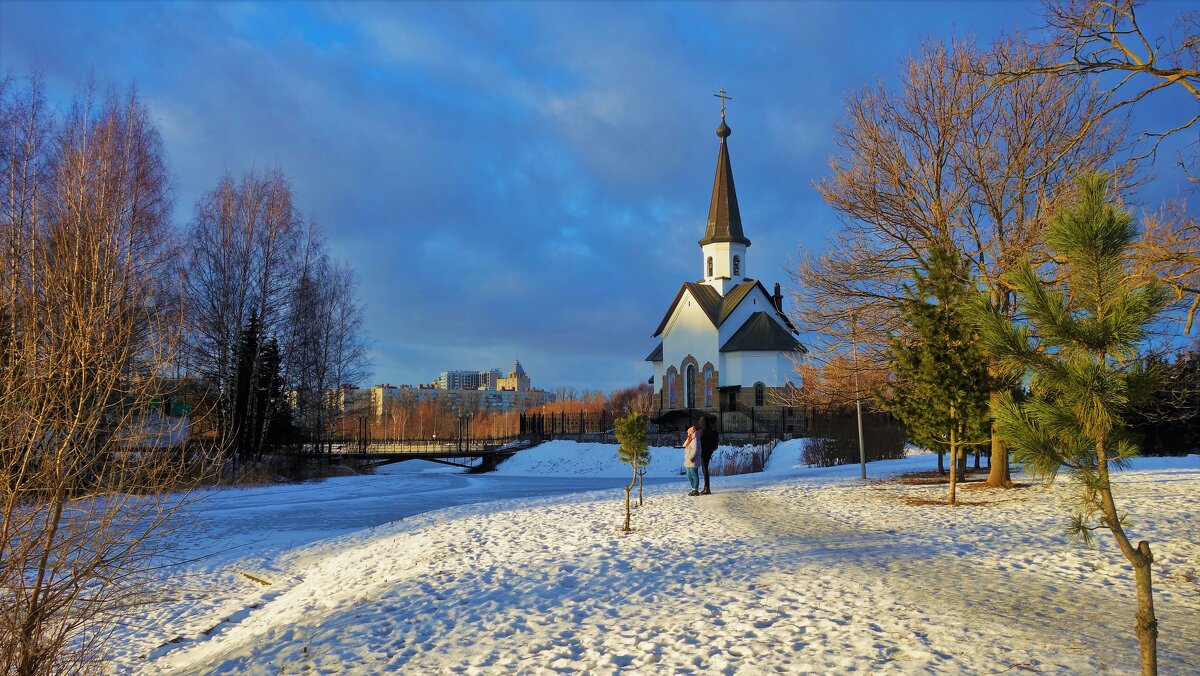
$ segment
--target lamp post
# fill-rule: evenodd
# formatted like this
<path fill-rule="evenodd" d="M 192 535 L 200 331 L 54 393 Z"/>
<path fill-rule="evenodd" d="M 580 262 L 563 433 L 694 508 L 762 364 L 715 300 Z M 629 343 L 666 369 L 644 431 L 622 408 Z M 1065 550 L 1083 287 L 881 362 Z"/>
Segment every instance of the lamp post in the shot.
<path fill-rule="evenodd" d="M 852 334 L 852 345 L 856 408 L 857 412 L 858 442 L 859 441 L 860 460 L 861 480 L 867 480 L 865 451 L 862 421 L 861 402 L 857 356 L 857 317 L 855 312 L 851 312 Z"/>

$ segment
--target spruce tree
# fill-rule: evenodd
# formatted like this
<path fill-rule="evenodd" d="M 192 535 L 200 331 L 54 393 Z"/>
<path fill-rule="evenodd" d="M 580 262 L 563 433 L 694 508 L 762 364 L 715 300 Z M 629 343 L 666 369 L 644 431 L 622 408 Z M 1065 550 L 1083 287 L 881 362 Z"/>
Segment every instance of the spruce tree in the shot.
<path fill-rule="evenodd" d="M 904 337 L 892 337 L 891 358 L 895 379 L 884 405 L 902 421 L 914 442 L 939 452 L 939 471 L 943 452 L 950 452 L 951 464 L 948 504 L 955 504 L 960 467 L 965 469 L 964 445 L 988 441 L 990 433 L 988 414 L 989 380 L 984 356 L 978 344 L 976 329 L 967 314 L 967 306 L 972 295 L 969 275 L 965 264 L 952 247 L 943 244 L 933 247 L 928 254 L 927 271 L 914 271 L 914 285 L 907 287 L 901 313 L 908 330 Z"/>
<path fill-rule="evenodd" d="M 625 489 L 625 521 L 622 531 L 631 532 L 631 493 L 638 479 L 639 468 L 647 464 L 649 459 L 647 438 L 648 420 L 640 412 L 634 412 L 615 421 L 615 434 L 619 443 L 618 456 L 621 461 L 631 465 L 633 474 L 631 482 Z"/>
<path fill-rule="evenodd" d="M 1010 395 L 1002 396 L 992 409 L 999 429 L 1016 456 L 1038 477 L 1051 481 L 1065 467 L 1079 489 L 1079 507 L 1071 521 L 1072 533 L 1090 545 L 1094 530 L 1109 529 L 1124 556 L 1134 567 L 1138 601 L 1135 630 L 1140 643 L 1142 674 L 1157 674 L 1156 642 L 1157 623 L 1153 607 L 1151 569 L 1153 558 L 1148 541 L 1133 545 L 1125 531 L 1124 516 L 1118 511 L 1110 478 L 1110 464 L 1119 467 L 1137 452 L 1124 421 L 1155 384 L 1156 374 L 1138 354 L 1150 326 L 1166 303 L 1165 292 L 1156 285 L 1140 286 L 1127 268 L 1137 229 L 1133 217 L 1106 201 L 1107 176 L 1090 173 L 1079 180 L 1079 202 L 1055 216 L 1046 236 L 1058 264 L 1045 281 L 1027 264 L 1017 270 L 1011 280 L 1017 291 L 1020 312 L 1028 321 L 1015 326 L 1003 318 L 995 306 L 981 299 L 976 315 L 986 349 L 1008 366 L 1026 373 L 1030 396 L 1021 404 Z"/>

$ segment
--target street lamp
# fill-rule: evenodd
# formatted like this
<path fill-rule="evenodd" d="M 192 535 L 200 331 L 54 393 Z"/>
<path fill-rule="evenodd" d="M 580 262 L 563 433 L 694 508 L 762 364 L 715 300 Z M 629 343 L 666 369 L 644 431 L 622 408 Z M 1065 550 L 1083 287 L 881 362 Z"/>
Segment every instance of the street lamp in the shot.
<path fill-rule="evenodd" d="M 853 364 L 855 385 L 855 394 L 857 414 L 858 438 L 859 443 L 860 459 L 861 479 L 866 480 L 867 478 L 865 452 L 862 421 L 861 403 L 857 357 L 857 313 L 852 311 L 850 316 L 852 325 Z"/>

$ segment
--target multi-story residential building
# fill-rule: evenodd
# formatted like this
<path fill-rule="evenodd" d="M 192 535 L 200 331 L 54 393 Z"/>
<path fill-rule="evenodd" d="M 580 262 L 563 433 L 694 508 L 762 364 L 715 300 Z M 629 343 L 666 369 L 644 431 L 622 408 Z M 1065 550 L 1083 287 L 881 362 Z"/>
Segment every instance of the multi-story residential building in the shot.
<path fill-rule="evenodd" d="M 330 405 L 346 414 L 367 415 L 380 422 L 394 406 L 407 402 L 439 402 L 453 409 L 473 413 L 523 411 L 555 401 L 554 394 L 532 387 L 530 379 L 518 360 L 506 376 L 498 369 L 483 371 L 443 371 L 435 383 L 418 386 L 381 384 L 368 388 L 358 388 L 352 385 L 346 385 L 327 393 Z"/>
<path fill-rule="evenodd" d="M 459 390 L 463 389 L 476 390 L 493 390 L 497 388 L 497 382 L 502 376 L 500 369 L 492 369 L 487 371 L 465 371 L 461 370 L 443 371 L 434 384 L 437 389 L 450 390 Z"/>

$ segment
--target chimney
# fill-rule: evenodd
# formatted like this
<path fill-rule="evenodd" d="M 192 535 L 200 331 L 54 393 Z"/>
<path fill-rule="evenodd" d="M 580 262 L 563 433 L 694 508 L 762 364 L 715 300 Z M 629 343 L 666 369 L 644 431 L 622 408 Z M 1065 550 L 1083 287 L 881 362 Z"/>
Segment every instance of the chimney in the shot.
<path fill-rule="evenodd" d="M 781 292 L 781 287 L 779 283 L 775 283 L 774 287 L 774 291 L 773 300 L 776 307 L 781 314 L 783 311 L 782 305 L 783 299 Z"/>

